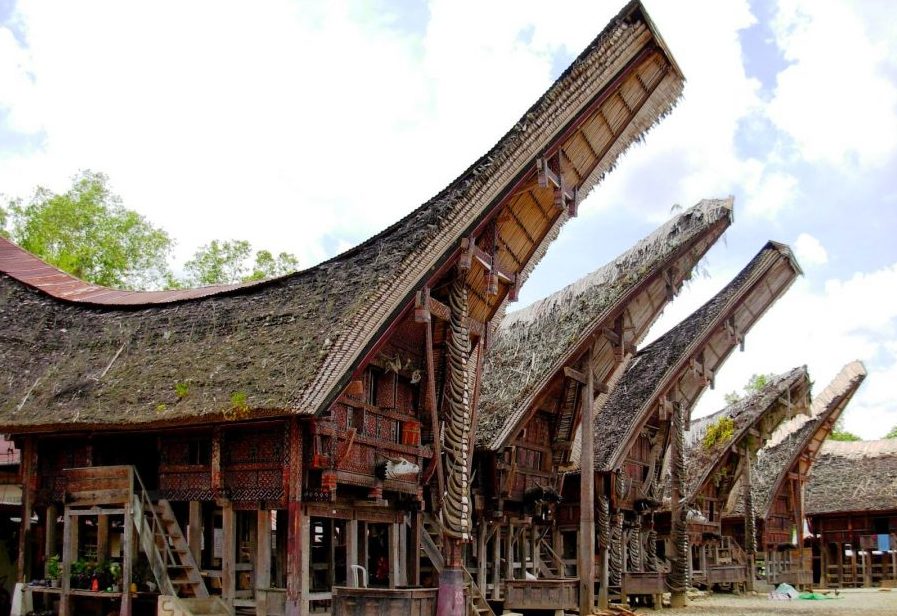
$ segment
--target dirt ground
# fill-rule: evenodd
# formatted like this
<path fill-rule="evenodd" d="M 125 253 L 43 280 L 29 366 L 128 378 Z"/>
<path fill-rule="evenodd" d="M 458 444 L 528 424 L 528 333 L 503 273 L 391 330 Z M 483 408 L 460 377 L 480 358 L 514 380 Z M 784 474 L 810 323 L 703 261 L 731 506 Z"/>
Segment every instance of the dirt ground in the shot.
<path fill-rule="evenodd" d="M 771 600 L 765 595 L 735 595 L 719 593 L 691 600 L 688 607 L 680 609 L 665 609 L 661 612 L 639 609 L 639 614 L 676 614 L 734 616 L 840 615 L 883 616 L 897 616 L 897 590 L 861 589 L 840 590 L 838 598 L 830 600 L 805 600 L 777 601 Z"/>

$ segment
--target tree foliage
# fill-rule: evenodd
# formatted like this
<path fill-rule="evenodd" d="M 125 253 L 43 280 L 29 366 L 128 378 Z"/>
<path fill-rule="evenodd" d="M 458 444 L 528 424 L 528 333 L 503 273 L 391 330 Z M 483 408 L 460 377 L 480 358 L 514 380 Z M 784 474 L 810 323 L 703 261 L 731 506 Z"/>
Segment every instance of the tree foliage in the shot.
<path fill-rule="evenodd" d="M 7 202 L 7 209 L 0 207 L 0 233 L 52 265 L 83 280 L 105 286 L 127 289 L 176 288 L 259 280 L 283 275 L 298 269 L 298 259 L 287 251 L 275 255 L 265 249 L 254 252 L 249 242 L 244 240 L 213 241 L 199 249 L 185 267 L 187 279 L 176 279 L 169 266 L 168 259 L 174 242 L 165 231 L 154 226 L 138 213 L 125 208 L 120 197 L 111 191 L 107 175 L 86 170 L 73 177 L 71 186 L 65 193 L 59 194 L 40 186 L 29 199 L 16 198 Z"/>
<path fill-rule="evenodd" d="M 86 170 L 73 177 L 71 188 L 59 195 L 44 187 L 38 187 L 29 199 L 16 198 L 8 203 L 8 213 L 0 214 L 0 222 L 10 223 L 9 236 L 14 242 L 58 268 L 84 280 L 106 286 L 129 289 L 161 287 L 171 278 L 167 260 L 173 243 L 166 231 L 154 226 L 138 213 L 123 207 L 120 197 L 112 192 L 106 175 Z"/>
<path fill-rule="evenodd" d="M 861 437 L 853 433 L 846 430 L 844 426 L 844 419 L 843 416 L 837 420 L 829 437 L 829 439 L 836 441 L 862 441 Z"/>
<path fill-rule="evenodd" d="M 743 388 L 741 393 L 734 391 L 725 394 L 724 399 L 727 405 L 731 405 L 741 400 L 745 397 L 750 396 L 763 390 L 771 382 L 775 375 L 771 373 L 759 374 L 754 373 L 748 380 Z"/>
<path fill-rule="evenodd" d="M 269 250 L 259 250 L 252 261 L 252 248 L 250 242 L 243 240 L 232 240 L 222 241 L 215 240 L 201 247 L 186 264 L 187 284 L 195 286 L 232 283 L 259 280 L 279 276 L 295 271 L 298 267 L 298 259 L 290 253 L 282 252 L 275 257 Z"/>
<path fill-rule="evenodd" d="M 896 425 L 883 437 L 886 439 L 897 439 L 897 425 Z"/>

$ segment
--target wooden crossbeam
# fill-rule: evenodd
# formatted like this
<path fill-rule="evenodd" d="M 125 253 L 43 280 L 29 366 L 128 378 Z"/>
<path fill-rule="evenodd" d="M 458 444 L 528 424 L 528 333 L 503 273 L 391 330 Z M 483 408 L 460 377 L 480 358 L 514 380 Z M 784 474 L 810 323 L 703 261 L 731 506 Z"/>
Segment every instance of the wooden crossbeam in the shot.
<path fill-rule="evenodd" d="M 451 311 L 449 306 L 430 296 L 428 298 L 428 305 L 430 314 L 442 320 L 447 322 L 451 320 Z M 465 321 L 465 325 L 473 335 L 480 337 L 484 335 L 486 328 L 482 322 L 476 320 L 471 317 L 467 317 Z"/>
<path fill-rule="evenodd" d="M 586 374 L 580 371 L 570 367 L 564 367 L 564 373 L 566 377 L 582 385 L 586 385 L 588 382 L 588 378 Z M 596 381 L 593 384 L 593 395 L 596 393 L 609 393 L 609 387 L 604 383 Z"/>

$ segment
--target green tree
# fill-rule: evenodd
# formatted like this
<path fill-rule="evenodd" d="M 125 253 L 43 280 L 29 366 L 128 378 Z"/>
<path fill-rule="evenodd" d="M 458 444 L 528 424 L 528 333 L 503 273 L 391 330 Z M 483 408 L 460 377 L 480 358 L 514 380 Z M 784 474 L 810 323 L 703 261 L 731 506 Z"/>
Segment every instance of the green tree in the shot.
<path fill-rule="evenodd" d="M 269 250 L 259 250 L 252 261 L 252 246 L 247 240 L 232 240 L 222 241 L 214 240 L 199 248 L 185 266 L 187 274 L 187 284 L 193 286 L 221 284 L 258 280 L 279 276 L 295 271 L 298 267 L 298 259 L 290 253 L 282 252 L 275 257 Z"/>
<path fill-rule="evenodd" d="M 862 439 L 857 435 L 846 430 L 844 426 L 844 418 L 840 417 L 836 422 L 830 435 L 829 439 L 837 441 L 861 441 Z"/>
<path fill-rule="evenodd" d="M 748 380 L 743 388 L 741 393 L 734 391 L 725 394 L 724 399 L 728 405 L 732 405 L 746 397 L 750 396 L 763 390 L 771 382 L 775 375 L 771 373 L 759 374 L 754 373 Z"/>
<path fill-rule="evenodd" d="M 897 439 L 897 425 L 896 425 L 883 437 L 886 439 Z"/>
<path fill-rule="evenodd" d="M 8 214 L 0 214 L 0 222 L 11 223 L 8 235 L 14 242 L 58 268 L 84 280 L 105 286 L 129 289 L 157 288 L 165 285 L 171 277 L 167 261 L 173 242 L 165 231 L 154 226 L 139 214 L 124 207 L 119 196 L 111 191 L 107 175 L 85 169 L 73 177 L 71 188 L 59 195 L 44 187 L 38 187 L 29 199 L 15 198 L 8 203 Z"/>

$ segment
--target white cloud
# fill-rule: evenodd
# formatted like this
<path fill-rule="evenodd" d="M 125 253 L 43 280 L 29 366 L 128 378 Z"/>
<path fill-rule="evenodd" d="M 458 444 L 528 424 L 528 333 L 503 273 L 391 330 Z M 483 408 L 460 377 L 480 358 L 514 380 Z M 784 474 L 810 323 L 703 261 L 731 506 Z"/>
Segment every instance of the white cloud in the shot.
<path fill-rule="evenodd" d="M 897 88 L 884 71 L 892 41 L 882 32 L 876 40 L 870 39 L 869 30 L 879 31 L 863 21 L 862 7 L 855 3 L 832 0 L 781 0 L 773 25 L 777 43 L 790 65 L 779 74 L 774 96 L 768 108 L 768 116 L 781 130 L 791 135 L 796 142 L 798 157 L 808 160 L 824 162 L 836 166 L 883 165 L 897 147 Z"/>
<path fill-rule="evenodd" d="M 744 209 L 748 216 L 759 217 L 767 219 L 775 219 L 779 213 L 793 204 L 798 193 L 798 181 L 796 177 L 787 172 L 773 170 L 761 164 L 756 164 L 756 160 L 750 160 L 745 163 L 746 177 L 746 197 Z"/>
<path fill-rule="evenodd" d="M 794 242 L 793 247 L 799 263 L 803 266 L 809 266 L 822 265 L 828 262 L 828 254 L 825 248 L 817 238 L 807 233 L 801 233 Z"/>
<path fill-rule="evenodd" d="M 707 393 L 699 404 L 696 414 L 703 415 L 724 407 L 724 393 L 742 388 L 752 374 L 769 372 L 780 373 L 800 365 L 808 365 L 815 393 L 820 392 L 845 364 L 855 359 L 863 360 L 870 375 L 848 408 L 845 416 L 847 429 L 867 439 L 880 438 L 897 420 L 897 407 L 893 402 L 893 379 L 897 377 L 897 264 L 867 273 L 857 273 L 845 280 L 829 279 L 820 290 L 815 290 L 806 278 L 799 279 L 789 291 L 757 324 L 746 337 L 746 351 L 732 355 L 717 376 L 715 390 Z"/>

